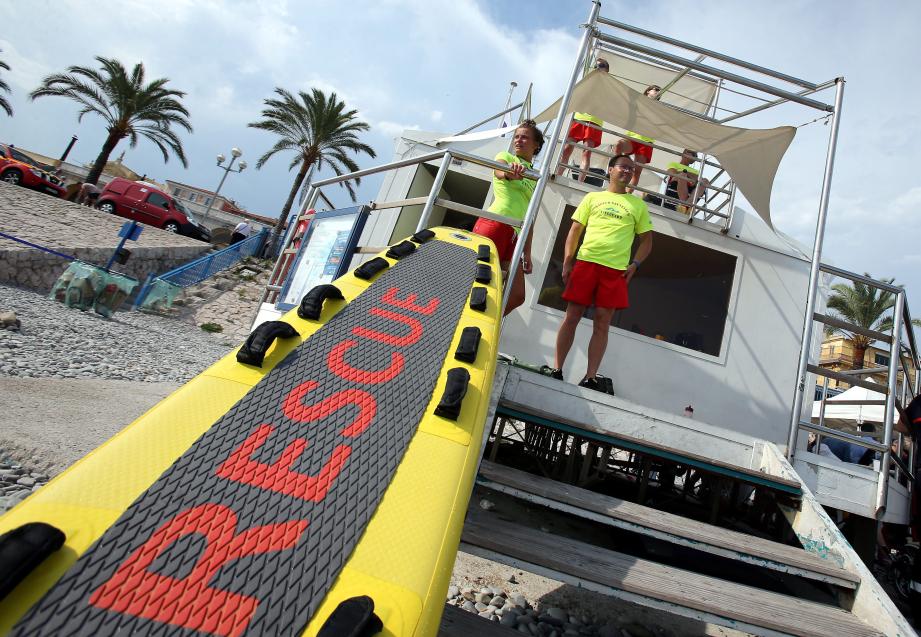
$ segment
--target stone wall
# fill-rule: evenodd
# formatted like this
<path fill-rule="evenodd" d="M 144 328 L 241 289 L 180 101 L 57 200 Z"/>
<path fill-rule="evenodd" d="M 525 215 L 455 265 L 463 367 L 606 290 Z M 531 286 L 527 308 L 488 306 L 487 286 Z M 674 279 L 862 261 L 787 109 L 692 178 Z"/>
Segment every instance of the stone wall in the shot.
<path fill-rule="evenodd" d="M 14 240 L 11 237 L 71 256 L 95 265 L 105 266 L 119 241 L 118 232 L 126 219 L 20 187 L 0 182 L 0 232 L 8 236 L 0 236 L 0 283 L 48 292 L 57 278 L 70 265 L 68 260 Z M 126 265 L 115 265 L 112 269 L 143 281 L 149 274 L 160 274 L 201 256 L 211 248 L 209 244 L 144 225 L 139 241 L 124 244 L 132 253 Z"/>
<path fill-rule="evenodd" d="M 23 246 L 24 249 L 10 250 L 0 250 L 0 283 L 34 290 L 43 293 L 49 292 L 54 283 L 71 262 L 67 259 L 35 249 L 30 249 Z M 198 257 L 202 252 L 200 248 L 175 247 L 171 248 L 134 248 L 126 265 L 115 264 L 111 269 L 139 280 L 142 284 L 149 274 L 160 274 L 186 263 Z M 113 248 L 81 248 L 69 252 L 80 260 L 95 265 L 104 266 L 113 252 Z"/>

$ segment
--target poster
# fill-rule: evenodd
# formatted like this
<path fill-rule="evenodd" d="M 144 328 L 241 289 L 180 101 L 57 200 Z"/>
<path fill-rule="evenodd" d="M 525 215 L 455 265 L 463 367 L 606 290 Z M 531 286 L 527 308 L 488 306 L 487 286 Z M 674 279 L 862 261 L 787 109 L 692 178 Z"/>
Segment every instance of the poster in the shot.
<path fill-rule="evenodd" d="M 329 283 L 346 272 L 365 221 L 367 214 L 367 207 L 352 207 L 346 209 L 320 212 L 314 217 L 302 241 L 295 261 L 283 286 L 277 305 L 278 309 L 287 310 L 298 305 L 304 294 L 317 285 Z"/>

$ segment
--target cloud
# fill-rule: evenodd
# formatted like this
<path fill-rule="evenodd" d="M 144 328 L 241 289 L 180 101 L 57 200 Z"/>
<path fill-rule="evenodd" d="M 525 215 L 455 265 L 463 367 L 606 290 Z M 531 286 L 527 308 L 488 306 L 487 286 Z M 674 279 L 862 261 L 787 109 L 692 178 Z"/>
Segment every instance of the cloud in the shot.
<path fill-rule="evenodd" d="M 431 121 L 436 123 L 441 121 L 443 117 L 443 112 L 439 110 L 433 110 L 430 115 Z"/>

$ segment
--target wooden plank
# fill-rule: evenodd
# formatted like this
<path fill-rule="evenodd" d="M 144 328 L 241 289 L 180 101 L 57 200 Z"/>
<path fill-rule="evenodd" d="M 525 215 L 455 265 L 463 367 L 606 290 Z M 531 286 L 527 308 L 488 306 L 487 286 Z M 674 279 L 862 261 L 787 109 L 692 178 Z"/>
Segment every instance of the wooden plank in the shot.
<path fill-rule="evenodd" d="M 779 594 L 632 557 L 581 542 L 501 521 L 497 516 L 479 512 L 474 508 L 469 511 L 461 542 L 489 550 L 501 555 L 551 569 L 568 575 L 644 597 L 724 618 L 727 626 L 739 622 L 797 636 L 851 637 L 877 636 L 882 635 L 842 609 Z"/>
<path fill-rule="evenodd" d="M 652 531 L 646 534 L 710 553 L 724 556 L 767 568 L 833 584 L 844 588 L 855 589 L 860 580 L 858 576 L 802 549 L 722 528 L 558 482 L 511 468 L 484 461 L 481 465 L 478 481 L 485 486 L 514 495 L 513 491 L 530 494 L 542 499 L 567 505 L 566 511 L 586 518 L 583 512 L 591 512 L 607 518 L 613 526 L 637 532 Z"/>
<path fill-rule="evenodd" d="M 623 448 L 646 453 L 677 462 L 691 465 L 712 472 L 798 496 L 802 494 L 801 487 L 798 482 L 751 469 L 708 458 L 691 452 L 668 447 L 658 443 L 618 433 L 613 433 L 591 424 L 573 422 L 560 414 L 547 414 L 538 409 L 507 402 L 499 405 L 498 413 L 522 420 L 527 420 L 553 428 L 576 433 L 592 432 L 598 435 L 593 437 Z"/>
<path fill-rule="evenodd" d="M 475 614 L 446 603 L 437 637 L 469 637 L 473 636 L 492 637 L 510 637 L 514 635 L 520 635 L 519 631 L 501 625 L 497 622 L 491 621 L 480 617 Z"/>

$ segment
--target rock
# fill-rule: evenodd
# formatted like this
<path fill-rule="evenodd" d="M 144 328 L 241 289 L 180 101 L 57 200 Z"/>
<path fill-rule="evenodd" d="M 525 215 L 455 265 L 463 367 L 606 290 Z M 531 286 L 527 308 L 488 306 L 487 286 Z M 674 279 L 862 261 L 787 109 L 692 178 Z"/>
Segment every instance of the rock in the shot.
<path fill-rule="evenodd" d="M 468 600 L 469 601 L 465 601 L 461 607 L 464 610 L 470 612 L 477 612 L 477 610 L 474 603 Z"/>
<path fill-rule="evenodd" d="M 512 584 L 517 584 L 518 582 L 513 573 L 508 579 L 507 581 Z"/>
<path fill-rule="evenodd" d="M 529 605 L 526 599 L 523 595 L 517 594 L 510 599 L 518 606 L 524 609 L 528 609 Z"/>
<path fill-rule="evenodd" d="M 6 329 L 12 331 L 19 331 L 21 324 L 20 320 L 17 317 L 16 313 L 12 311 L 4 311 L 0 313 L 0 328 Z"/>
<path fill-rule="evenodd" d="M 466 599 L 474 600 L 474 590 L 470 587 L 465 587 L 461 589 L 461 595 Z"/>
<path fill-rule="evenodd" d="M 525 614 L 519 616 L 516 620 L 518 624 L 530 624 L 535 622 L 535 619 L 531 615 Z"/>
<path fill-rule="evenodd" d="M 656 637 L 652 631 L 644 626 L 636 623 L 632 623 L 624 626 L 623 629 L 624 637 Z"/>
<path fill-rule="evenodd" d="M 505 605 L 506 599 L 500 595 L 496 595 L 489 600 L 489 604 L 497 607 L 501 607 Z"/>
<path fill-rule="evenodd" d="M 475 597 L 475 601 L 479 603 L 484 603 L 482 604 L 487 605 L 491 602 L 492 597 L 489 592 L 479 592 Z"/>
<path fill-rule="evenodd" d="M 447 598 L 448 600 L 452 599 L 456 597 L 460 594 L 460 589 L 456 586 L 449 586 L 447 594 Z"/>
<path fill-rule="evenodd" d="M 486 498 L 482 498 L 479 503 L 479 505 L 483 510 L 488 511 L 495 509 L 496 504 Z"/>
<path fill-rule="evenodd" d="M 507 613 L 503 614 L 500 620 L 500 625 L 511 627 L 517 626 L 516 616 L 512 614 Z"/>
<path fill-rule="evenodd" d="M 550 607 L 545 613 L 564 623 L 568 620 L 569 616 L 564 610 L 557 607 Z"/>
<path fill-rule="evenodd" d="M 491 610 L 487 609 L 483 611 L 477 614 L 481 617 L 489 619 L 492 617 L 493 613 Z"/>
<path fill-rule="evenodd" d="M 488 605 L 479 601 L 475 603 L 475 607 L 477 611 L 478 612 L 482 612 L 486 610 L 487 606 Z"/>
<path fill-rule="evenodd" d="M 562 627 L 565 622 L 560 618 L 555 616 L 548 613 L 542 613 L 537 618 L 538 622 L 542 622 L 550 625 L 556 627 Z M 555 610 L 560 610 L 558 609 L 552 609 Z"/>
<path fill-rule="evenodd" d="M 18 479 L 16 484 L 28 487 L 33 487 L 36 483 L 36 479 L 29 477 L 23 477 Z"/>

